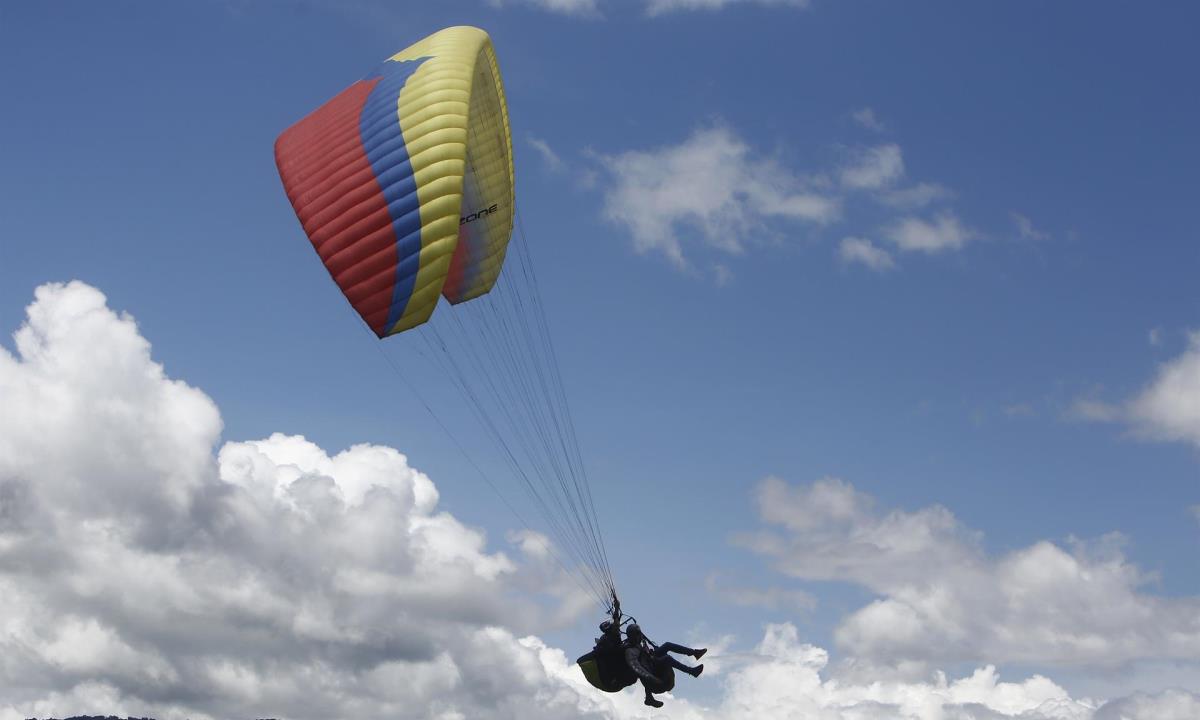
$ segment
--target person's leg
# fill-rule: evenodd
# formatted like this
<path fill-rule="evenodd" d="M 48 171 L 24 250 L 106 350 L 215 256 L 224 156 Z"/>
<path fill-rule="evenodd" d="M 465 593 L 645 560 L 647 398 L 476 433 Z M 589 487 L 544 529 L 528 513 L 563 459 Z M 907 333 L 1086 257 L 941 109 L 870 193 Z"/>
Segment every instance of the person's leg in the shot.
<path fill-rule="evenodd" d="M 667 652 L 670 652 L 678 654 L 690 655 L 694 654 L 695 650 L 673 642 L 664 642 L 655 649 L 656 656 L 661 656 Z"/>
<path fill-rule="evenodd" d="M 663 702 L 655 698 L 648 688 L 643 685 L 645 692 L 644 704 L 653 707 L 658 708 L 663 706 Z"/>
<path fill-rule="evenodd" d="M 705 665 L 701 664 L 694 666 L 689 666 L 682 663 L 668 655 L 665 659 L 672 667 L 680 671 L 688 674 L 694 677 L 698 677 L 703 671 Z"/>
<path fill-rule="evenodd" d="M 656 648 L 655 654 L 660 657 L 668 652 L 685 655 L 689 655 L 698 659 L 706 653 L 706 649 L 694 649 L 671 642 L 666 642 Z"/>
<path fill-rule="evenodd" d="M 659 662 L 664 662 L 668 664 L 672 667 L 695 677 L 699 676 L 703 669 L 704 665 L 699 665 L 694 667 L 685 665 L 669 654 L 671 652 L 679 652 L 683 654 L 680 650 L 672 650 L 667 646 L 673 646 L 679 648 L 683 647 L 670 643 L 665 643 L 654 650 L 654 658 Z"/>

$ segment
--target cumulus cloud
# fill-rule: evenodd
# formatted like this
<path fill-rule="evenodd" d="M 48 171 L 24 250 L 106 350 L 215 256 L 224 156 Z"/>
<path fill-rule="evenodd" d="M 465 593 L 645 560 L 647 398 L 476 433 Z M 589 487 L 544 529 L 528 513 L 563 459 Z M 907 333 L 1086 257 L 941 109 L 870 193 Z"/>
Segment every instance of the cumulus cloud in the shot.
<path fill-rule="evenodd" d="M 901 148 L 895 144 L 886 144 L 879 146 L 854 150 L 852 160 L 840 169 L 840 179 L 843 186 L 857 190 L 877 190 L 893 184 L 904 175 L 904 166 Z"/>
<path fill-rule="evenodd" d="M 1098 422 L 1124 422 L 1138 435 L 1148 440 L 1183 442 L 1200 447 L 1200 331 L 1188 334 L 1188 345 L 1180 355 L 1160 365 L 1153 379 L 1134 397 L 1122 402 L 1112 402 L 1099 399 L 1093 394 L 1075 399 L 1067 413 L 1069 419 Z M 1150 337 L 1152 345 L 1161 342 L 1161 333 L 1152 330 Z"/>
<path fill-rule="evenodd" d="M 952 682 L 940 673 L 925 681 L 908 682 L 895 680 L 859 683 L 826 677 L 829 658 L 825 650 L 801 641 L 796 627 L 787 623 L 767 625 L 763 638 L 736 668 L 726 674 L 725 694 L 718 705 L 702 715 L 685 714 L 681 717 L 732 718 L 766 718 L 784 720 L 1001 720 L 1089 720 L 1093 707 L 1089 701 L 1073 700 L 1063 688 L 1038 675 L 1019 683 L 1002 682 L 993 666 L 983 668 Z"/>
<path fill-rule="evenodd" d="M 1094 715 L 1094 720 L 1193 720 L 1200 717 L 1200 696 L 1181 690 L 1171 690 L 1156 694 L 1140 693 L 1130 697 L 1116 700 L 1106 704 Z"/>
<path fill-rule="evenodd" d="M 15 339 L 16 354 L 0 353 L 0 626 L 0 718 L 73 714 L 82 708 L 171 718 L 277 716 L 302 718 L 479 716 L 530 717 L 529 697 L 541 697 L 542 718 L 579 714 L 577 699 L 558 697 L 563 684 L 547 673 L 536 642 L 518 639 L 513 630 L 577 618 L 579 597 L 523 537 L 518 560 L 487 548 L 484 535 L 438 509 L 435 484 L 392 448 L 361 444 L 333 455 L 301 437 L 280 435 L 217 447 L 222 424 L 216 406 L 202 391 L 167 376 L 131 317 L 111 311 L 100 291 L 77 282 L 41 286 Z M 541 601 L 516 590 L 542 587 Z"/>
<path fill-rule="evenodd" d="M 861 264 L 876 272 L 883 272 L 894 268 L 895 264 L 891 254 L 876 245 L 868 239 L 853 237 L 846 237 L 840 242 L 838 252 L 840 259 L 847 264 Z"/>
<path fill-rule="evenodd" d="M 670 707 L 673 716 L 686 719 L 739 720 L 746 717 L 775 720 L 1118 720 L 1180 720 L 1193 717 L 1200 696 L 1184 691 L 1170 691 L 1152 695 L 1137 695 L 1109 702 L 1073 697 L 1061 686 L 1044 676 L 1034 675 L 1020 682 L 1004 681 L 995 667 L 989 664 L 955 680 L 938 671 L 921 680 L 878 679 L 861 683 L 830 673 L 828 652 L 801 640 L 798 629 L 790 623 L 767 624 L 762 639 L 751 652 L 718 657 L 719 662 L 730 667 L 724 670 L 723 694 L 714 706 L 703 708 L 676 699 Z"/>
<path fill-rule="evenodd" d="M 1164 598 L 1142 591 L 1150 578 L 1123 556 L 1119 535 L 1092 542 L 1072 541 L 1067 548 L 1045 540 L 996 557 L 981 549 L 979 534 L 963 526 L 945 507 L 933 506 L 914 511 L 876 509 L 874 500 L 840 479 L 828 479 L 798 487 L 770 477 L 757 488 L 759 515 L 770 528 L 740 537 L 738 543 L 771 559 L 776 569 L 798 579 L 847 581 L 869 589 L 880 597 L 843 620 L 835 634 L 838 644 L 865 667 L 921 671 L 932 661 L 1020 662 L 1088 666 L 1113 666 L 1144 659 L 1193 660 L 1200 655 L 1200 598 Z"/>
<path fill-rule="evenodd" d="M 648 151 L 634 151 L 597 157 L 610 177 L 605 193 L 604 211 L 608 219 L 629 229 L 638 252 L 661 252 L 679 267 L 689 267 L 683 247 L 693 233 L 710 248 L 726 254 L 740 254 L 751 237 L 767 233 L 772 220 L 824 224 L 838 217 L 838 201 L 819 193 L 812 185 L 768 157 L 760 157 L 727 127 L 700 129 L 681 144 Z"/>
<path fill-rule="evenodd" d="M 676 11 L 695 10 L 718 10 L 733 5 L 753 5 L 804 8 L 809 6 L 811 0 L 647 0 L 646 5 L 647 15 L 656 16 Z"/>
<path fill-rule="evenodd" d="M 906 174 L 903 150 L 896 142 L 842 149 L 843 157 L 837 164 L 803 172 L 783 165 L 778 159 L 755 152 L 747 142 L 725 125 L 699 129 L 679 144 L 612 154 L 588 153 L 600 173 L 594 186 L 604 192 L 603 211 L 607 219 L 627 229 L 638 253 L 661 252 L 679 269 L 694 271 L 691 258 L 698 248 L 734 255 L 744 253 L 755 238 L 776 238 L 806 223 L 822 228 L 844 220 L 843 208 L 866 202 L 902 213 L 884 220 L 877 234 L 900 251 L 933 254 L 962 249 L 977 234 L 946 208 L 927 218 L 912 213 L 953 198 L 953 192 L 938 183 L 924 182 L 904 185 Z M 878 272 L 897 267 L 891 253 L 853 231 L 836 247 L 836 254 L 843 263 L 858 263 Z M 856 121 L 867 126 L 878 122 L 868 107 L 853 114 Z"/>
<path fill-rule="evenodd" d="M 945 251 L 961 249 L 975 234 L 963 225 L 953 213 L 944 212 L 939 214 L 931 221 L 911 216 L 903 218 L 884 230 L 884 236 L 903 251 L 933 254 Z"/>
<path fill-rule="evenodd" d="M 1190 333 L 1188 347 L 1181 355 L 1162 365 L 1149 385 L 1130 403 L 1129 414 L 1136 427 L 1146 436 L 1156 439 L 1187 442 L 1200 447 L 1200 332 Z"/>

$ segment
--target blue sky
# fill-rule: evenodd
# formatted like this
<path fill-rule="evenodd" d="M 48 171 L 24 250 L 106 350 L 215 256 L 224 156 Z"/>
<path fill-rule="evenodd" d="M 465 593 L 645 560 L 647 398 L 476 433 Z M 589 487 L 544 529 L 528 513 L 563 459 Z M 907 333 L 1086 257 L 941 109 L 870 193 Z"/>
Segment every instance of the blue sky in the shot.
<path fill-rule="evenodd" d="M 443 508 L 499 546 L 514 523 L 383 361 L 310 249 L 277 179 L 271 144 L 282 130 L 400 48 L 446 25 L 477 24 L 493 36 L 512 118 L 518 196 L 607 541 L 627 608 L 663 637 L 737 636 L 735 647 L 752 646 L 768 623 L 788 623 L 838 661 L 867 646 L 837 639 L 849 616 L 893 591 L 882 581 L 823 567 L 780 572 L 781 559 L 744 539 L 772 525 L 755 499 L 764 478 L 776 476 L 799 493 L 824 477 L 841 478 L 888 515 L 942 506 L 992 560 L 1046 541 L 1066 550 L 1120 533 L 1122 563 L 1148 576 L 1137 597 L 1194 604 L 1200 593 L 1197 452 L 1200 442 L 1200 352 L 1188 333 L 1200 327 L 1196 212 L 1200 96 L 1195 91 L 1197 7 L 1188 3 L 762 3 L 508 2 L 435 2 L 8 3 L 0 6 L 0 90 L 7 99 L 0 170 L 0 327 L 16 331 L 40 284 L 78 279 L 104 292 L 109 307 L 132 314 L 167 374 L 203 391 L 220 407 L 222 442 L 301 434 L 331 454 L 363 441 L 397 448 L 437 484 Z M 1113 678 L 1101 658 L 1042 663 L 1015 654 L 994 662 L 1018 673 L 1045 672 L 1072 691 L 1103 697 L 1176 685 L 1200 691 L 1200 670 L 1172 655 L 1131 657 L 1133 680 Z M 593 617 L 541 634 L 569 652 L 590 639 Z M 735 589 L 794 593 L 808 606 L 732 603 Z M 986 650 L 928 661 L 951 672 L 984 665 Z M 1180 669 L 1157 687 L 1138 672 L 1161 661 Z M 404 364 L 412 360 L 398 336 L 384 350 Z M 817 553 L 826 541 L 804 536 L 797 546 Z M 466 423 L 447 394 L 445 416 Z M 688 690 L 715 704 L 718 689 Z"/>

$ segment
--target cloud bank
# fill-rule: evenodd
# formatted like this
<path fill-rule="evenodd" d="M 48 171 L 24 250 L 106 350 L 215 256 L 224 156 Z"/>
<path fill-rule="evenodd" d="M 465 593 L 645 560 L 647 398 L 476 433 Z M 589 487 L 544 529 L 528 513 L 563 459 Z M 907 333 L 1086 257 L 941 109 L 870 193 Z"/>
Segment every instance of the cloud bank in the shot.
<path fill-rule="evenodd" d="M 770 559 L 777 570 L 798 579 L 852 582 L 878 595 L 877 599 L 846 617 L 835 631 L 838 645 L 871 673 L 922 674 L 932 665 L 952 661 L 1098 667 L 1119 667 L 1139 660 L 1166 659 L 1193 662 L 1200 656 L 1200 597 L 1168 598 L 1144 592 L 1151 577 L 1129 562 L 1121 552 L 1121 537 L 1113 535 L 1090 543 L 1072 539 L 1067 548 L 1045 540 L 994 557 L 982 549 L 980 535 L 961 524 L 947 509 L 936 505 L 913 511 L 876 509 L 874 500 L 840 479 L 827 479 L 796 487 L 771 477 L 760 484 L 757 493 L 759 512 L 768 529 L 739 537 L 738 543 Z"/>
<path fill-rule="evenodd" d="M 439 509 L 437 486 L 394 448 L 361 444 L 333 454 L 302 437 L 285 435 L 220 444 L 221 414 L 204 392 L 166 374 L 130 316 L 114 312 L 97 289 L 77 282 L 42 286 L 14 338 L 15 353 L 0 348 L 0 617 L 0 720 L 98 713 L 199 720 L 236 717 L 343 718 L 631 718 L 655 716 L 633 691 L 607 696 L 590 688 L 564 652 L 525 632 L 577 619 L 587 603 L 548 562 L 543 543 L 527 533 L 513 533 L 507 551 L 489 549 L 486 536 Z M 944 609 L 963 597 L 959 579 L 969 571 L 1023 578 L 1030 601 L 1045 602 L 1047 586 L 1109 591 L 1116 608 L 1101 613 L 1115 648 L 1137 648 L 1150 627 L 1175 630 L 1183 652 L 1192 642 L 1172 603 L 1154 603 L 1136 591 L 1136 573 L 1118 559 L 1090 559 L 1045 547 L 991 564 L 944 509 L 879 515 L 850 487 L 830 482 L 803 489 L 772 481 L 760 488 L 764 519 L 776 529 L 753 539 L 792 576 L 846 577 L 880 588 L 897 606 L 895 632 L 883 632 L 872 604 L 847 620 L 839 640 L 875 659 L 913 652 L 904 632 L 924 622 L 937 648 L 955 636 L 923 613 L 937 597 L 935 567 L 947 567 Z M 795 625 L 774 622 L 748 653 L 730 652 L 732 638 L 717 641 L 703 682 L 718 682 L 721 691 L 710 705 L 672 698 L 669 713 L 677 718 L 960 720 L 1170 720 L 1195 717 L 1198 697 L 1184 691 L 1127 697 L 1106 704 L 1075 698 L 1044 676 L 1008 683 L 989 665 L 956 680 L 933 672 L 919 678 L 834 678 L 826 651 L 802 641 Z M 766 609 L 811 606 L 812 598 L 795 590 L 723 588 L 731 601 Z M 820 542 L 828 555 L 809 560 L 785 552 Z M 923 582 L 909 591 L 904 568 Z M 984 650 L 1010 647 L 993 637 Z M 1055 606 L 1084 601 L 1077 593 Z"/>
<path fill-rule="evenodd" d="M 544 718 L 577 713 L 575 701 L 557 701 L 559 683 L 545 673 L 536 641 L 518 639 L 513 631 L 562 616 L 569 621 L 585 606 L 540 557 L 488 551 L 484 536 L 438 509 L 435 485 L 394 449 L 362 444 L 332 455 L 302 437 L 274 435 L 264 440 L 226 443 L 214 453 L 222 425 L 216 406 L 204 393 L 166 375 L 130 317 L 112 312 L 99 290 L 77 283 L 41 286 L 15 339 L 16 355 L 0 352 L 0 619 L 0 718 L 64 715 L 84 710 L 176 717 L 441 717 L 458 716 L 529 717 L 528 698 L 543 695 Z M 557 590 L 546 607 L 513 590 L 529 573 Z"/>

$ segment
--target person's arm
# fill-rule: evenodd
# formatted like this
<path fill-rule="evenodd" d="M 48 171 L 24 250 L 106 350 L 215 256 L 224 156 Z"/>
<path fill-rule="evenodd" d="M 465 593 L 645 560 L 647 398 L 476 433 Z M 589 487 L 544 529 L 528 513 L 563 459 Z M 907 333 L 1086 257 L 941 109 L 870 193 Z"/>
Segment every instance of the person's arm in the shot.
<path fill-rule="evenodd" d="M 658 682 L 658 678 L 642 661 L 640 648 L 630 647 L 625 649 L 625 659 L 627 664 L 643 681 Z"/>

